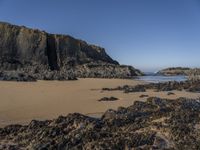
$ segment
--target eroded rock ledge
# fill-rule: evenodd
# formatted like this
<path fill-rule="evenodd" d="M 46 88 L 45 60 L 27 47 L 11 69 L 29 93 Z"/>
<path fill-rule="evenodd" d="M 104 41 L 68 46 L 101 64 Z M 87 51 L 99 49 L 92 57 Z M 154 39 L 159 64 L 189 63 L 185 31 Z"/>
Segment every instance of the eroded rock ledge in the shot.
<path fill-rule="evenodd" d="M 130 78 L 139 75 L 143 75 L 140 71 L 130 66 L 125 66 L 119 65 L 119 63 L 111 58 L 105 51 L 105 49 L 98 46 L 88 44 L 84 41 L 76 39 L 70 36 L 65 35 L 51 34 L 35 29 L 30 29 L 23 26 L 18 26 L 7 23 L 0 22 L 0 71 L 4 73 L 1 74 L 9 74 L 8 71 L 17 71 L 21 74 L 27 74 L 32 77 L 36 79 L 46 79 L 45 74 L 55 74 L 47 77 L 48 79 L 53 80 L 58 78 L 65 79 L 74 79 L 77 77 L 89 77 L 112 78 Z M 16 73 L 13 77 L 0 78 L 1 79 L 8 80 L 17 76 Z M 20 77 L 18 81 L 22 80 Z M 57 76 L 58 73 L 61 76 Z"/>
<path fill-rule="evenodd" d="M 25 126 L 19 125 L 11 125 L 4 128 L 0 129 L 0 149 L 53 149 L 120 149 L 129 149 L 133 148 L 138 149 L 165 149 L 186 150 L 199 149 L 200 137 L 200 100 L 181 98 L 174 100 L 163 99 L 152 97 L 145 102 L 137 101 L 131 106 L 126 108 L 122 107 L 118 108 L 118 110 L 107 110 L 101 118 L 92 118 L 78 113 L 70 114 L 67 117 L 61 116 L 54 120 L 40 121 L 33 120 L 30 124 Z"/>

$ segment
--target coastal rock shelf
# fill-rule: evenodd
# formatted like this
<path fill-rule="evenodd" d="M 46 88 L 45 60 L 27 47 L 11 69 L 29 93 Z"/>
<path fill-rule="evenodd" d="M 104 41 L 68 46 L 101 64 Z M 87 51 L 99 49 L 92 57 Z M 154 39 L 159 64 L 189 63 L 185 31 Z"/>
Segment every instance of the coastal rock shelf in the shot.
<path fill-rule="evenodd" d="M 54 120 L 40 121 L 33 120 L 29 124 L 24 126 L 20 125 L 10 125 L 0 129 L 0 149 L 76 149 L 129 149 L 133 148 L 138 149 L 174 149 L 176 150 L 199 149 L 200 137 L 200 100 L 181 98 L 174 100 L 162 99 L 154 97 L 149 97 L 146 102 L 137 101 L 131 106 L 126 108 L 122 107 L 118 108 L 118 110 L 107 110 L 101 118 L 92 118 L 78 113 L 70 114 L 67 117 L 61 116 Z"/>
<path fill-rule="evenodd" d="M 0 80 L 13 80 L 24 81 L 17 75 L 13 73 L 7 73 L 10 71 L 17 71 L 17 74 L 19 73 L 24 76 L 32 76 L 32 78 L 43 80 L 68 80 L 76 79 L 76 77 L 84 77 L 117 78 L 130 78 L 139 75 L 143 75 L 140 71 L 136 69 L 131 66 L 125 66 L 121 65 L 116 61 L 111 58 L 105 51 L 105 49 L 98 46 L 88 44 L 84 41 L 76 39 L 70 36 L 65 35 L 51 34 L 35 29 L 30 29 L 23 26 L 18 26 L 7 23 L 0 22 L 0 69 L 2 76 L 5 74 L 8 76 L 2 77 L 0 77 Z M 29 80 L 29 77 L 23 80 Z"/>
<path fill-rule="evenodd" d="M 141 85 L 132 86 L 130 85 L 119 86 L 115 88 L 102 88 L 103 91 L 113 91 L 117 90 L 124 91 L 124 93 L 139 92 L 144 92 L 149 89 L 152 89 L 156 91 L 156 92 L 163 91 L 169 91 L 176 90 L 180 91 L 185 90 L 189 92 L 200 92 L 200 80 L 195 81 L 189 80 L 181 82 L 172 81 L 161 83 L 153 83 Z"/>

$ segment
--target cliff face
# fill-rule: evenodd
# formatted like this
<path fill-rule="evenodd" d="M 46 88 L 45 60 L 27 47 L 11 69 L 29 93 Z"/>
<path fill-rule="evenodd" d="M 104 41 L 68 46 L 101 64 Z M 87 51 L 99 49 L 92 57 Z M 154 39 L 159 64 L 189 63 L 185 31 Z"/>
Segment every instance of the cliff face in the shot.
<path fill-rule="evenodd" d="M 138 70 L 134 69 L 133 67 L 127 66 L 120 66 L 118 62 L 112 59 L 105 51 L 105 49 L 97 46 L 87 44 L 86 42 L 79 40 L 69 36 L 64 35 L 50 34 L 43 31 L 36 30 L 27 28 L 23 26 L 17 26 L 6 23 L 0 23 L 0 65 L 1 63 L 0 69 L 5 72 L 13 70 L 20 72 L 27 73 L 32 75 L 38 79 L 65 79 L 77 77 L 94 77 L 117 78 L 126 78 L 143 74 Z"/>
<path fill-rule="evenodd" d="M 24 27 L 20 27 L 11 25 L 10 24 L 0 23 L 0 56 L 1 68 L 5 69 L 6 70 L 10 70 L 17 69 L 23 67 L 27 64 L 32 64 L 37 62 L 39 64 L 45 64 L 48 62 L 48 58 L 47 58 L 45 53 L 46 45 L 46 33 L 38 31 L 39 30 L 31 30 Z"/>

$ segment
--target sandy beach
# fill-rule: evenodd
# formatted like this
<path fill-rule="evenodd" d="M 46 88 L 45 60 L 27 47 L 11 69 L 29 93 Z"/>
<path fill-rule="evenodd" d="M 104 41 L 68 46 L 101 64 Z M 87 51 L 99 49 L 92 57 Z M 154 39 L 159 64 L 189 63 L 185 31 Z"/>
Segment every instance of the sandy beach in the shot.
<path fill-rule="evenodd" d="M 66 115 L 70 113 L 78 112 L 92 116 L 99 116 L 108 109 L 116 109 L 120 106 L 126 107 L 132 104 L 137 100 L 145 100 L 145 98 L 139 98 L 140 95 L 145 94 L 151 96 L 155 96 L 164 98 L 168 98 L 172 99 L 180 97 L 196 98 L 200 96 L 200 94 L 196 93 L 190 93 L 182 91 L 172 91 L 176 94 L 168 96 L 166 92 L 155 92 L 151 91 L 143 92 L 139 92 L 126 94 L 120 91 L 101 91 L 102 88 L 107 87 L 112 88 L 125 84 L 129 85 L 146 84 L 142 81 L 133 80 L 115 79 L 92 79 L 88 78 L 86 79 L 80 79 L 77 81 L 48 81 L 26 82 L 13 82 L 1 81 L 0 84 L 0 127 L 7 126 L 5 125 L 18 123 L 22 124 L 26 124 L 34 119 L 42 120 L 47 119 L 52 119 L 57 117 L 60 115 Z M 119 98 L 119 100 L 110 102 L 99 102 L 98 100 L 104 97 L 109 97 L 112 96 Z"/>

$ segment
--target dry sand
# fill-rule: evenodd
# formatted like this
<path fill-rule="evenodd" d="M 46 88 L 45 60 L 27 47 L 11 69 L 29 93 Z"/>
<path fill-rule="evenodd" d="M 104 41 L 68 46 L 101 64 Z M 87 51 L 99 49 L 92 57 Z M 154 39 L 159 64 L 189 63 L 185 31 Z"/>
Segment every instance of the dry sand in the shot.
<path fill-rule="evenodd" d="M 181 97 L 196 98 L 200 96 L 200 94 L 196 93 L 191 93 L 176 91 L 174 91 L 175 95 L 168 96 L 166 92 L 152 92 L 154 91 L 132 93 L 126 94 L 122 92 L 118 91 L 106 91 L 102 92 L 101 89 L 104 87 L 114 87 L 127 84 L 132 85 L 141 84 L 145 82 L 133 80 L 113 79 L 80 79 L 77 81 L 49 81 L 27 82 L 12 82 L 0 81 L 0 127 L 10 124 L 16 123 L 25 124 L 29 122 L 33 119 L 38 119 L 40 120 L 56 118 L 60 115 L 66 115 L 69 113 L 77 112 L 93 116 L 99 116 L 105 111 L 110 108 L 115 109 L 120 106 L 128 106 L 132 104 L 136 100 L 145 100 L 145 98 L 139 98 L 140 95 L 145 94 L 152 96 L 156 96 L 160 97 L 173 99 L 174 98 Z M 99 99 L 106 96 L 106 97 L 113 96 L 119 98 L 119 100 L 110 102 L 98 102 Z"/>

